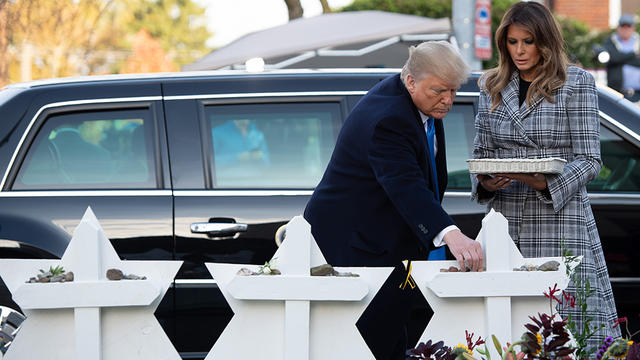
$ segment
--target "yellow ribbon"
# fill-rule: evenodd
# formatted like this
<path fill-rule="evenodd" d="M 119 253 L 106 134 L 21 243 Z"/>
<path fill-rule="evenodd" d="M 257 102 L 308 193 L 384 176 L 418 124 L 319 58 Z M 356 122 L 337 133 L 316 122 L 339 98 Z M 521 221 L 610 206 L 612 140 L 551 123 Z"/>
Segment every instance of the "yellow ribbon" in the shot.
<path fill-rule="evenodd" d="M 411 276 L 411 273 L 412 265 L 411 261 L 408 261 L 408 269 L 407 276 L 405 280 L 399 287 L 400 288 L 403 290 L 406 288 L 407 284 L 413 289 L 416 287 L 416 284 L 414 280 Z"/>

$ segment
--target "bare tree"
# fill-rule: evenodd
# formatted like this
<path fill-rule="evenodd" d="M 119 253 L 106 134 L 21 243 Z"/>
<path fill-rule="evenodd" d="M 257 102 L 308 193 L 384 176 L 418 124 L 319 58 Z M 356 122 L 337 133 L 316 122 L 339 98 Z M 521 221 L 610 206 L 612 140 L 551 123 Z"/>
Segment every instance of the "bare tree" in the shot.
<path fill-rule="evenodd" d="M 289 20 L 298 19 L 296 18 L 301 18 L 303 14 L 303 9 L 300 0 L 284 0 L 288 8 Z"/>

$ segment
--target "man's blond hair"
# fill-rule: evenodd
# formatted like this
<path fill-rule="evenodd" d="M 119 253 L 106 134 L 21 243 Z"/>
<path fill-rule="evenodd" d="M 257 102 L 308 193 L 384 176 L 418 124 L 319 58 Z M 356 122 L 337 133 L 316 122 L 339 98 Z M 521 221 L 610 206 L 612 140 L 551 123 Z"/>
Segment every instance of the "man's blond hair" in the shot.
<path fill-rule="evenodd" d="M 421 80 L 428 74 L 434 75 L 442 79 L 455 84 L 460 85 L 466 81 L 470 73 L 470 68 L 465 62 L 457 48 L 447 41 L 428 41 L 409 48 L 409 57 L 402 69 L 401 76 L 402 81 L 406 83 L 407 76 L 410 75 L 417 81 Z"/>

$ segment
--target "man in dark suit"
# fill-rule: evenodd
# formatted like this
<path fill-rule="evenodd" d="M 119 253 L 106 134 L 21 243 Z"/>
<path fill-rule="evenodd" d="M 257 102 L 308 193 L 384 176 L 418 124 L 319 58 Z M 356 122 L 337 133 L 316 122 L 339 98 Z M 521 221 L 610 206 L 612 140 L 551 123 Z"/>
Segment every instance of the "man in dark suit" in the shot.
<path fill-rule="evenodd" d="M 334 152 L 323 177 L 306 207 L 304 216 L 311 225 L 312 232 L 327 261 L 334 266 L 391 266 L 395 269 L 358 322 L 357 326 L 377 360 L 403 359 L 407 347 L 406 328 L 412 297 L 412 287 L 405 284 L 408 276 L 403 260 L 426 259 L 430 250 L 445 243 L 457 260 L 462 270 L 481 271 L 483 264 L 482 249 L 478 243 L 462 234 L 440 204 L 447 184 L 446 156 L 442 120 L 451 107 L 457 90 L 470 71 L 456 48 L 447 42 L 424 42 L 410 49 L 410 54 L 401 74 L 387 78 L 371 89 L 360 101 L 346 120 L 340 132 Z"/>

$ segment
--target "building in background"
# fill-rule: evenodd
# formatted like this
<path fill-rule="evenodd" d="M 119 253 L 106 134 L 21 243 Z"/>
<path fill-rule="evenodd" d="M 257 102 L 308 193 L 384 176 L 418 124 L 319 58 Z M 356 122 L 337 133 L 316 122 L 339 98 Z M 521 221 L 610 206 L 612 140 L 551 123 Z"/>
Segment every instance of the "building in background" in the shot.
<path fill-rule="evenodd" d="M 544 0 L 543 2 L 552 10 L 559 15 L 584 21 L 591 28 L 595 30 L 606 30 L 616 27 L 619 18 L 622 13 L 627 13 L 636 14 L 640 9 L 640 0 Z"/>

